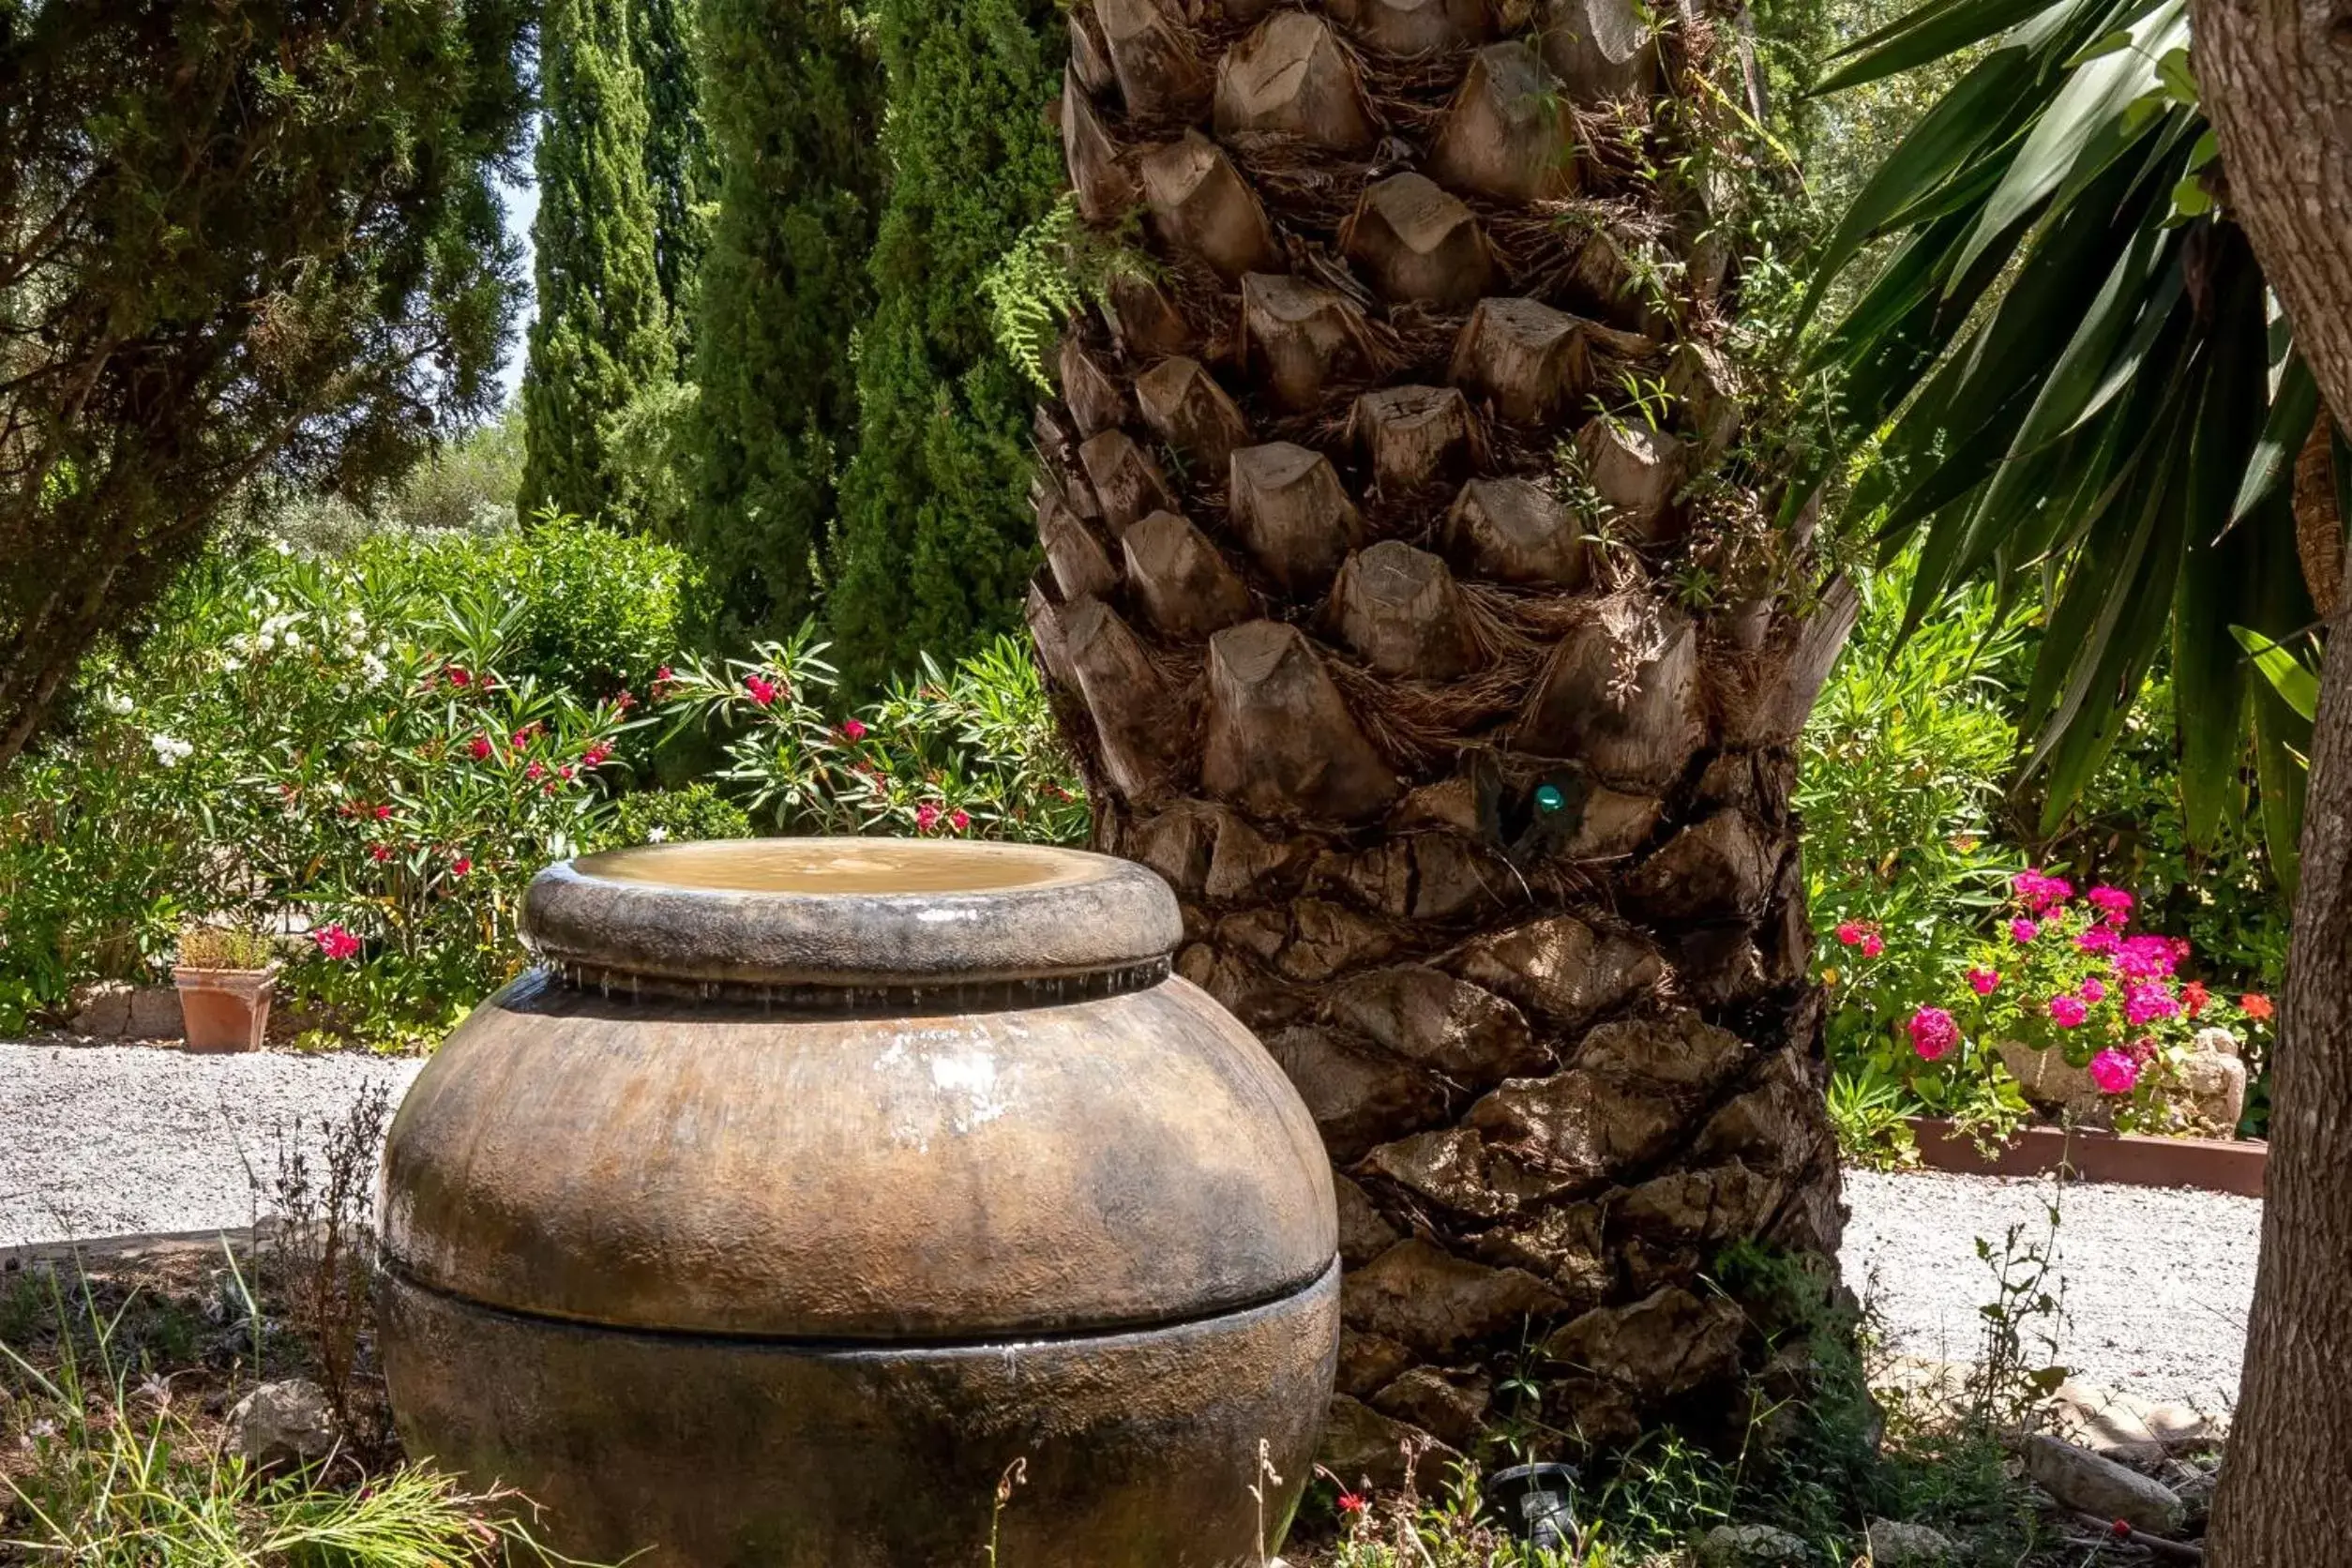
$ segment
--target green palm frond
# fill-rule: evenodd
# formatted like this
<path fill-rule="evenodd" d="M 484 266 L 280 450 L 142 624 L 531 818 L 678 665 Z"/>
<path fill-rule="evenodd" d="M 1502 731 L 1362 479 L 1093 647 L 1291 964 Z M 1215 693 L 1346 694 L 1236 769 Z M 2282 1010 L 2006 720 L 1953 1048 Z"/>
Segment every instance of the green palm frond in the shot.
<path fill-rule="evenodd" d="M 2292 762 L 2310 732 L 2229 630 L 2284 641 L 2314 618 L 2298 568 L 2287 476 L 2320 409 L 2243 234 L 2216 205 L 2215 147 L 2190 73 L 2185 0 L 1931 0 L 1854 46 L 1822 91 L 1851 86 L 1981 45 L 1983 53 L 1865 185 L 1825 249 L 1806 312 L 1858 257 L 1877 247 L 1886 258 L 1844 316 L 1817 331 L 1814 360 L 1841 373 L 1856 450 L 1875 446 L 1875 463 L 1855 488 L 1856 515 L 1880 515 L 1882 550 L 1920 549 L 1907 621 L 1914 626 L 1963 580 L 1992 580 L 2005 596 L 2038 584 L 2047 600 L 2046 630 L 2025 699 L 2026 775 L 2043 787 L 2044 829 L 2054 829 L 2114 745 L 2146 674 L 2170 640 L 2185 817 L 2194 841 L 2207 843 L 2235 804 L 2251 744 L 2276 867 L 2291 891 L 2300 785 Z"/>

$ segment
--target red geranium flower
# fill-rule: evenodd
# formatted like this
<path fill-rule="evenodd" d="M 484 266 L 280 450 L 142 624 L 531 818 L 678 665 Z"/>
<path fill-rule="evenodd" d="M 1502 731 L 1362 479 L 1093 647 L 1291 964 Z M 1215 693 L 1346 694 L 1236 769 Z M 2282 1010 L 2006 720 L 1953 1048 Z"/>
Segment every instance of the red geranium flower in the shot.
<path fill-rule="evenodd" d="M 2239 999 L 2240 1009 L 2255 1021 L 2267 1021 L 2274 1016 L 2274 1005 L 2268 997 L 2259 993 L 2247 993 Z"/>
<path fill-rule="evenodd" d="M 2201 982 L 2192 981 L 2182 988 L 2180 998 L 2184 1010 L 2192 1018 L 2196 1018 L 2210 1000 L 2209 988 Z"/>

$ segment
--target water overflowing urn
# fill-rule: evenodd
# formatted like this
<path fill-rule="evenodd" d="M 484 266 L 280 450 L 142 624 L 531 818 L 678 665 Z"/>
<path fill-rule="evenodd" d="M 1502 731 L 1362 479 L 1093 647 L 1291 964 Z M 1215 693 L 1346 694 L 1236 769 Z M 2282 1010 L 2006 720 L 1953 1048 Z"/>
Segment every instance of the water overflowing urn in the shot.
<path fill-rule="evenodd" d="M 1173 896 L 1143 868 L 1090 854 L 1024 846 L 867 840 L 769 840 L 626 850 L 551 867 L 529 889 L 524 927 L 542 965 L 475 1011 L 418 1078 L 393 1123 L 383 1173 L 383 1360 L 407 1452 L 521 1490 L 547 1509 L 542 1531 L 571 1556 L 699 1568 L 970 1568 L 984 1561 L 1000 1478 L 1018 1460 L 1026 1476 L 1002 1509 L 998 1561 L 1020 1568 L 1226 1568 L 1249 1562 L 1297 1498 L 1334 1375 L 1338 1283 L 1334 1194 L 1313 1122 L 1250 1033 L 1168 966 L 1182 927 Z M 1282 1484 L 1254 1500 L 1262 1440 Z"/>

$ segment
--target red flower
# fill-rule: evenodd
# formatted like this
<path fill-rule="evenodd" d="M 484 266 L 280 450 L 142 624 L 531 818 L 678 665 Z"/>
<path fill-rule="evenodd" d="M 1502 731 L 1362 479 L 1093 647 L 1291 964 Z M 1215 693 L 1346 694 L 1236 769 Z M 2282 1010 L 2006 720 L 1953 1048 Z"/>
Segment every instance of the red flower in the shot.
<path fill-rule="evenodd" d="M 478 761 L 488 761 L 492 757 L 494 749 L 492 744 L 486 735 L 477 734 L 469 744 L 468 750 L 473 759 Z"/>
<path fill-rule="evenodd" d="M 1352 1492 L 1341 1492 L 1335 1501 L 1340 1513 L 1352 1515 L 1363 1512 L 1367 1506 L 1367 1500 L 1363 1495 Z"/>
<path fill-rule="evenodd" d="M 528 748 L 537 734 L 539 726 L 535 722 L 526 725 L 513 733 L 509 743 L 517 749 Z"/>
<path fill-rule="evenodd" d="M 2247 993 L 2239 998 L 2239 1006 L 2250 1018 L 2257 1021 L 2267 1021 L 2274 1016 L 2274 1005 L 2268 997 L 2259 993 Z"/>
<path fill-rule="evenodd" d="M 473 863 L 469 857 L 460 855 L 452 861 L 450 868 L 451 874 L 456 877 L 463 877 L 469 874 L 473 867 Z"/>
<path fill-rule="evenodd" d="M 575 770 L 570 764 L 561 764 L 556 770 L 556 774 L 561 780 L 567 782 L 573 778 Z"/>
<path fill-rule="evenodd" d="M 2180 997 L 2185 1012 L 2192 1018 L 2197 1017 L 2209 1001 L 2209 992 L 2204 983 L 2193 981 L 2184 986 Z"/>
<path fill-rule="evenodd" d="M 970 828 L 971 820 L 968 814 L 960 808 L 951 813 L 948 820 L 954 830 L 960 833 Z"/>
<path fill-rule="evenodd" d="M 541 761 L 535 760 L 529 763 L 524 771 L 527 778 L 534 780 L 541 779 L 546 774 L 547 770 Z"/>
<path fill-rule="evenodd" d="M 447 667 L 445 673 L 449 686 L 461 688 L 470 685 L 472 678 L 468 670 L 454 664 Z"/>
<path fill-rule="evenodd" d="M 624 688 L 608 701 L 617 713 L 626 713 L 636 705 L 636 698 L 628 691 Z"/>
<path fill-rule="evenodd" d="M 390 846 L 380 843 L 373 843 L 369 846 L 369 853 L 373 860 L 380 863 L 388 862 L 393 856 L 393 851 Z"/>
<path fill-rule="evenodd" d="M 851 718 L 840 725 L 840 733 L 852 743 L 862 741 L 868 732 L 867 727 L 855 718 Z"/>
<path fill-rule="evenodd" d="M 757 674 L 746 675 L 744 684 L 746 691 L 754 702 L 762 707 L 771 706 L 777 695 L 777 688 L 775 684 Z"/>
<path fill-rule="evenodd" d="M 920 832 L 928 833 L 934 830 L 941 817 L 941 812 L 937 804 L 926 803 L 916 810 L 916 824 Z"/>
<path fill-rule="evenodd" d="M 359 940 L 339 923 L 331 923 L 311 932 L 313 942 L 323 956 L 331 960 L 342 960 L 356 956 L 361 946 Z"/>
<path fill-rule="evenodd" d="M 2116 1518 L 2110 1526 L 2110 1533 L 2116 1540 L 2122 1541 L 2129 1540 L 2133 1533 L 2133 1528 L 2127 1519 Z"/>
<path fill-rule="evenodd" d="M 583 753 L 580 760 L 581 765 L 592 770 L 601 766 L 611 754 L 611 747 L 602 741 L 591 745 Z"/>
<path fill-rule="evenodd" d="M 1865 934 L 1860 949 L 1862 957 L 1874 958 L 1881 955 L 1884 949 L 1883 940 L 1877 931 L 1874 930 Z"/>
<path fill-rule="evenodd" d="M 380 804 L 373 807 L 373 815 L 376 821 L 386 821 L 393 815 L 392 807 L 388 805 Z"/>

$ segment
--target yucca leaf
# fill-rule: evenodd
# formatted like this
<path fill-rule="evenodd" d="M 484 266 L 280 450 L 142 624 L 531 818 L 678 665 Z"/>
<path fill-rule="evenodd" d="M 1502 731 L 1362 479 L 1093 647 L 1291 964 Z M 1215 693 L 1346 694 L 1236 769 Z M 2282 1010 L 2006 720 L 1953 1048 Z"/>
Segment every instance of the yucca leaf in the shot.
<path fill-rule="evenodd" d="M 2232 624 L 2227 629 L 2270 688 L 2294 715 L 2306 721 L 2314 720 L 2318 695 L 2318 675 L 2284 645 L 2243 626 Z"/>
<path fill-rule="evenodd" d="M 1907 210 L 1921 205 L 1953 182 L 1951 177 L 2016 117 L 2021 90 L 2032 80 L 2032 61 L 2025 49 L 2008 48 L 1997 51 L 1970 69 L 1908 132 L 1857 196 L 1827 245 L 1799 315 L 1799 326 L 1810 318 L 1825 290 L 1854 255 L 1889 227 L 1902 226 Z M 1996 169 L 1980 169 L 1973 184 L 1988 184 Z"/>
<path fill-rule="evenodd" d="M 2071 74 L 2012 162 L 1999 188 L 1990 197 L 1954 267 L 1963 270 L 2017 219 L 2038 208 L 2085 159 L 2103 169 L 2136 138 L 2121 121 L 2130 103 L 2155 88 L 2157 59 L 2188 36 L 2185 0 L 2169 0 L 2133 24 L 2133 47 L 2089 62 Z"/>
<path fill-rule="evenodd" d="M 2071 9 L 2071 0 L 2054 7 L 2045 0 L 1937 0 L 1842 51 L 1839 58 L 1866 50 L 1850 64 L 1835 71 L 1811 90 L 1816 96 L 1832 93 L 1877 80 L 1942 58 L 2001 33 L 2045 11 Z"/>
<path fill-rule="evenodd" d="M 2295 460 L 2306 442 L 2320 408 L 2318 386 L 2299 354 L 2290 350 L 2276 389 L 2269 398 L 2269 414 L 2249 460 L 2224 526 L 2232 527 L 2260 505 L 2285 492 Z"/>
<path fill-rule="evenodd" d="M 2173 611 L 2172 682 L 2180 760 L 2179 776 L 2185 834 L 2193 849 L 2209 850 L 2216 843 L 2223 820 L 2237 802 L 2239 763 L 2245 752 L 2245 713 L 2250 691 L 2230 627 L 2256 609 L 2247 594 L 2250 562 L 2242 539 L 2215 541 L 2218 520 L 2224 518 L 2260 429 L 2268 383 L 2262 277 L 2241 236 L 2233 232 L 2213 240 L 2219 255 L 2212 277 L 2212 358 L 2200 408 L 2193 422 L 2187 487 L 2190 520 Z"/>

